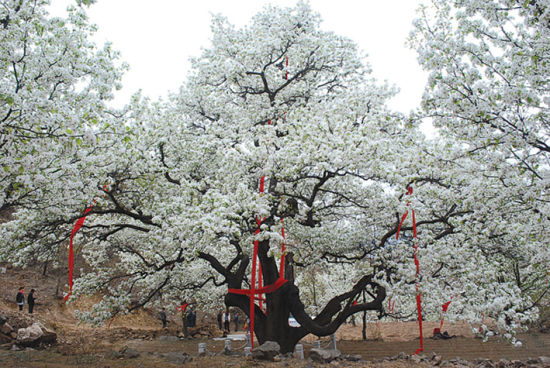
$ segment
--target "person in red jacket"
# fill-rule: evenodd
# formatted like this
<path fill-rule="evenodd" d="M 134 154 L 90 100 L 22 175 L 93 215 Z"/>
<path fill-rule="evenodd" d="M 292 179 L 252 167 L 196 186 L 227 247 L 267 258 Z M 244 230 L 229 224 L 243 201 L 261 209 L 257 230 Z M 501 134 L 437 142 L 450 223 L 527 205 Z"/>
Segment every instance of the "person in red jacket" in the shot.
<path fill-rule="evenodd" d="M 18 305 L 21 312 L 23 309 L 25 299 L 24 296 L 24 286 L 20 287 L 18 292 L 16 296 L 16 302 Z"/>

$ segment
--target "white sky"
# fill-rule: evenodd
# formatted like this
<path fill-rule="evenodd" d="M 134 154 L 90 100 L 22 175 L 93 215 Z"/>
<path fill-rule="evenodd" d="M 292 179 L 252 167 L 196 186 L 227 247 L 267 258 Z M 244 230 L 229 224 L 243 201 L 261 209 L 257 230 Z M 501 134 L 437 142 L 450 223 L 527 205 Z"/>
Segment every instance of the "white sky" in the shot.
<path fill-rule="evenodd" d="M 99 27 L 95 39 L 97 43 L 112 42 L 115 49 L 121 52 L 123 60 L 131 66 L 123 79 L 123 89 L 116 94 L 115 105 L 122 106 L 127 102 L 131 94 L 142 88 L 144 94 L 154 99 L 166 96 L 169 91 L 176 91 L 185 79 L 189 68 L 188 57 L 200 55 L 201 47 L 208 47 L 210 36 L 210 13 L 221 13 L 238 27 L 248 24 L 252 16 L 268 3 L 283 6 L 294 6 L 297 0 L 192 0 L 99 0 L 87 10 L 91 21 Z M 380 80 L 387 80 L 401 89 L 401 93 L 389 103 L 392 108 L 406 113 L 418 106 L 427 77 L 416 61 L 416 53 L 405 46 L 406 39 L 412 27 L 412 22 L 420 0 L 310 0 L 310 5 L 323 19 L 322 28 L 350 38 L 356 42 L 362 50 L 366 52 L 375 77 Z M 63 16 L 66 7 L 75 0 L 51 0 L 50 14 Z"/>

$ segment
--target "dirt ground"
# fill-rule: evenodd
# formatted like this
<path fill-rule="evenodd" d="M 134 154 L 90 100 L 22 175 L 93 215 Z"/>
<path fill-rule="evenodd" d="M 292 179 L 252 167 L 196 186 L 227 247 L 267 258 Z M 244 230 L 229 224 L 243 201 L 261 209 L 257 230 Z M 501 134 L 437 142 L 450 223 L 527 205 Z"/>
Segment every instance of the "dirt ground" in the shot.
<path fill-rule="evenodd" d="M 266 368 L 277 367 L 309 368 L 323 366 L 308 360 L 303 361 L 292 358 L 284 358 L 279 362 L 270 363 L 254 361 L 242 356 L 228 356 L 221 354 L 225 342 L 202 338 L 181 340 L 177 338 L 181 330 L 181 316 L 175 312 L 170 315 L 168 328 L 162 329 L 155 311 L 142 311 L 129 316 L 117 317 L 110 326 L 94 328 L 76 321 L 73 316 L 74 309 L 88 308 L 94 300 L 84 300 L 68 305 L 54 294 L 59 281 L 55 278 L 42 276 L 38 273 L 11 269 L 0 275 L 4 287 L 0 291 L 0 313 L 22 321 L 29 318 L 28 314 L 18 312 L 14 300 L 18 286 L 25 285 L 27 290 L 37 289 L 37 303 L 33 317 L 56 332 L 58 336 L 58 345 L 44 350 L 24 350 L 20 351 L 0 350 L 0 367 L 92 367 L 111 368 L 134 367 L 181 367 L 181 363 L 173 362 L 170 354 L 188 353 L 192 361 L 185 363 L 186 367 L 256 367 Z M 337 347 L 342 353 L 351 355 L 360 354 L 364 361 L 331 363 L 332 366 L 358 367 L 382 367 L 387 368 L 428 366 L 432 364 L 400 360 L 381 362 L 383 358 L 395 356 L 403 352 L 410 355 L 420 346 L 418 326 L 417 322 L 384 322 L 367 324 L 367 341 L 362 341 L 362 325 L 344 324 L 336 333 Z M 481 358 L 496 360 L 503 358 L 510 360 L 526 360 L 530 357 L 550 356 L 550 334 L 534 332 L 518 335 L 524 346 L 517 348 L 497 337 L 485 342 L 474 337 L 470 326 L 465 323 L 451 324 L 446 321 L 443 330 L 457 337 L 447 340 L 424 339 L 424 354 L 429 357 L 435 354 L 446 360 L 457 357 L 471 361 Z M 198 325 L 211 328 L 215 323 L 208 315 L 198 311 Z M 316 337 L 310 335 L 302 340 L 306 359 Z M 430 337 L 434 328 L 439 326 L 439 322 L 424 321 L 424 336 Z M 198 356 L 198 343 L 206 343 L 209 354 L 203 358 Z M 234 351 L 243 352 L 244 341 L 232 341 Z M 328 346 L 328 338 L 322 338 L 320 346 Z"/>

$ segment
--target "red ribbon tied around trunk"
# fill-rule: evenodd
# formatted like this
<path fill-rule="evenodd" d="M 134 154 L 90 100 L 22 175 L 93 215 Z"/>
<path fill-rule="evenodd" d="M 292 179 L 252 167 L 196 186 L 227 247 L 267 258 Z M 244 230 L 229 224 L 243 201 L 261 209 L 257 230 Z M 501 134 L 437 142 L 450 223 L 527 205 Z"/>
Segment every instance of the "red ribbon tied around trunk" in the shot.
<path fill-rule="evenodd" d="M 419 281 L 420 272 L 418 256 L 417 230 L 416 225 L 415 214 L 414 209 L 411 209 L 412 215 L 413 234 L 414 242 L 414 261 L 416 268 L 416 280 L 415 284 L 416 292 L 416 299 L 418 318 L 419 325 L 420 343 L 420 348 L 416 350 L 414 354 L 418 354 L 419 352 L 423 351 L 423 342 L 422 319 L 422 310 L 420 289 L 418 279 Z M 398 227 L 396 235 L 396 239 L 399 239 L 400 230 L 404 222 L 408 215 L 409 211 L 408 209 L 403 215 Z M 406 195 L 412 195 L 413 191 L 412 187 L 408 187 Z M 409 201 L 406 206 L 409 207 L 410 203 Z"/>
<path fill-rule="evenodd" d="M 254 348 L 254 326 L 255 304 L 255 300 L 259 300 L 261 309 L 264 298 L 261 297 L 262 294 L 268 294 L 274 292 L 287 282 L 288 280 L 284 279 L 284 230 L 284 226 L 282 231 L 283 239 L 283 254 L 281 258 L 281 264 L 279 277 L 272 285 L 262 286 L 261 281 L 261 264 L 259 268 L 259 287 L 256 289 L 256 278 L 259 240 L 254 240 L 252 267 L 251 284 L 250 289 L 235 289 L 229 288 L 227 292 L 235 294 L 248 296 L 250 300 L 250 309 L 249 313 L 250 319 L 251 343 L 251 347 Z M 255 232 L 256 237 L 261 231 L 261 225 L 264 219 L 258 217 L 256 220 L 258 227 Z M 262 176 L 260 180 L 259 191 L 261 196 L 264 191 L 265 176 Z"/>

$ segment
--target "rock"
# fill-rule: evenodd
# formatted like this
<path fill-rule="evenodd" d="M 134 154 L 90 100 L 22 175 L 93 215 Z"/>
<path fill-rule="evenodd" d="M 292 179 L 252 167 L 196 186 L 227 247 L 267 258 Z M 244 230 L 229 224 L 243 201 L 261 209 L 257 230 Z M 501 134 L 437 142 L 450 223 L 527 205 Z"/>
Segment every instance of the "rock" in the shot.
<path fill-rule="evenodd" d="M 7 323 L 5 323 L 0 326 L 0 332 L 5 335 L 9 335 L 13 332 L 14 332 L 12 327 Z"/>
<path fill-rule="evenodd" d="M 162 341 L 177 341 L 179 340 L 177 336 L 169 336 L 163 335 L 158 337 L 157 340 Z"/>
<path fill-rule="evenodd" d="M 474 361 L 475 366 L 479 368 L 493 368 L 495 367 L 495 363 L 492 361 L 488 359 L 483 358 L 479 358 Z"/>
<path fill-rule="evenodd" d="M 13 351 L 19 351 L 21 350 L 19 346 L 15 344 L 13 344 L 10 350 Z"/>
<path fill-rule="evenodd" d="M 401 352 L 397 355 L 396 355 L 394 360 L 407 360 L 411 357 L 409 355 L 403 352 Z"/>
<path fill-rule="evenodd" d="M 317 348 L 312 348 L 309 353 L 309 358 L 313 360 L 314 361 L 322 363 L 328 363 L 335 359 L 339 358 L 342 354 L 337 350 L 333 350 L 335 349 L 328 350 Z"/>
<path fill-rule="evenodd" d="M 549 367 L 550 367 L 550 357 L 546 356 L 540 356 L 538 359 L 541 365 L 546 368 Z"/>
<path fill-rule="evenodd" d="M 507 367 L 507 366 L 510 362 L 506 359 L 500 359 L 495 365 L 496 368 L 503 368 Z"/>
<path fill-rule="evenodd" d="M 356 355 L 342 354 L 339 358 L 347 361 L 356 362 L 362 361 L 363 359 L 361 355 L 357 354 Z"/>
<path fill-rule="evenodd" d="M 526 364 L 523 362 L 519 360 L 512 360 L 510 363 L 509 367 L 515 368 L 519 368 L 526 367 Z"/>
<path fill-rule="evenodd" d="M 526 364 L 531 365 L 535 365 L 539 363 L 539 360 L 534 358 L 529 357 L 526 361 Z"/>
<path fill-rule="evenodd" d="M 7 321 L 7 317 L 3 316 L 5 315 L 0 314 L 0 326 L 4 325 Z"/>
<path fill-rule="evenodd" d="M 43 336 L 41 337 L 40 342 L 41 344 L 52 345 L 57 343 L 57 334 L 54 332 L 49 330 L 45 330 L 44 332 L 43 330 Z"/>
<path fill-rule="evenodd" d="M 9 336 L 8 335 L 0 334 L 0 344 L 6 344 L 11 343 L 13 339 Z"/>
<path fill-rule="evenodd" d="M 252 359 L 266 360 L 273 361 L 273 358 L 280 353 L 280 345 L 276 342 L 271 341 L 267 341 L 258 347 L 257 347 L 252 350 Z"/>
<path fill-rule="evenodd" d="M 22 346 L 35 346 L 39 344 L 41 338 L 44 334 L 38 323 L 35 323 L 30 326 L 26 328 L 22 328 L 18 330 L 16 339 L 18 344 Z"/>
<path fill-rule="evenodd" d="M 432 353 L 432 355 L 430 359 L 431 363 L 436 366 L 442 363 L 442 358 L 441 356 L 436 354 L 437 353 Z"/>
<path fill-rule="evenodd" d="M 180 352 L 168 352 L 170 353 L 165 353 L 159 354 L 160 357 L 169 362 L 174 364 L 181 365 L 185 364 L 192 361 L 193 359 L 191 356 L 186 353 Z"/>
<path fill-rule="evenodd" d="M 135 349 L 125 346 L 119 351 L 120 357 L 127 359 L 126 358 L 130 359 L 137 358 L 140 356 L 140 353 L 136 350 Z"/>

